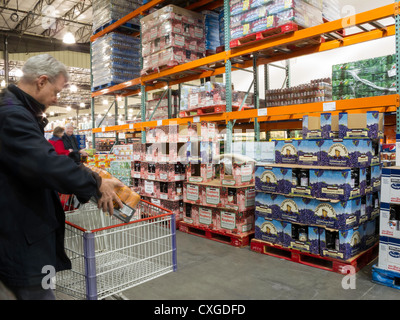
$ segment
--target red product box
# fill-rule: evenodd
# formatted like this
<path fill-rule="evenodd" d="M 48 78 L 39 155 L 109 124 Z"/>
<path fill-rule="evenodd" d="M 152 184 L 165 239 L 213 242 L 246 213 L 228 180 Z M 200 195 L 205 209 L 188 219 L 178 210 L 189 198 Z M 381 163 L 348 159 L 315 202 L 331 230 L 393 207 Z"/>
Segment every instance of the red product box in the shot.
<path fill-rule="evenodd" d="M 254 220 L 254 210 L 251 210 L 240 212 L 229 211 L 221 209 L 218 209 L 218 213 L 215 216 L 213 223 L 213 228 L 216 230 L 225 232 L 233 234 L 245 234 L 249 232 L 254 231 L 255 227 Z"/>
<path fill-rule="evenodd" d="M 221 162 L 220 165 L 220 180 L 222 185 L 231 186 L 242 186 L 256 183 L 255 182 L 255 163 L 253 161 L 240 163 L 234 162 L 232 166 L 232 170 L 231 175 L 226 174 L 225 164 Z"/>
<path fill-rule="evenodd" d="M 187 181 L 192 182 L 208 182 L 212 181 L 215 177 L 215 166 L 212 164 L 196 164 L 190 163 L 187 165 L 186 176 Z"/>

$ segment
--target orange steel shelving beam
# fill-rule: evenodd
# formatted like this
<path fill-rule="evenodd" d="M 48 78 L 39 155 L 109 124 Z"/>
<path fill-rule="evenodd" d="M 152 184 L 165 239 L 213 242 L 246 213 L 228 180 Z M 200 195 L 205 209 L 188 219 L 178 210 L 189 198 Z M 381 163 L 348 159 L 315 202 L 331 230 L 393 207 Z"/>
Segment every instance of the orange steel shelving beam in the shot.
<path fill-rule="evenodd" d="M 234 120 L 252 122 L 257 118 L 259 122 L 280 121 L 302 119 L 303 115 L 313 113 L 318 114 L 326 111 L 326 107 L 334 105 L 334 110 L 330 111 L 333 114 L 338 114 L 339 112 L 358 113 L 363 113 L 367 111 L 374 110 L 381 112 L 395 112 L 400 104 L 400 99 L 397 93 L 392 95 L 382 96 L 343 100 L 328 102 L 321 102 L 274 107 L 267 108 L 267 114 L 260 115 L 260 110 L 266 109 L 248 109 L 240 111 L 229 112 L 213 115 L 207 115 L 195 117 L 167 119 L 162 120 L 120 125 L 93 129 L 93 133 L 116 131 L 142 131 L 149 127 L 154 127 L 163 125 L 180 124 L 186 124 L 195 121 L 225 122 Z M 288 126 L 293 126 L 293 124 L 288 124 Z"/>

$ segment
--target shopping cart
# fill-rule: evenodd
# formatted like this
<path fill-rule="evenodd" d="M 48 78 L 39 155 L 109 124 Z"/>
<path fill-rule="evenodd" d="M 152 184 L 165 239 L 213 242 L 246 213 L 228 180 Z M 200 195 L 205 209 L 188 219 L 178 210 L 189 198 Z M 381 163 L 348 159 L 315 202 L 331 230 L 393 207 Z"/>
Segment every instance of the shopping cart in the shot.
<path fill-rule="evenodd" d="M 81 205 L 78 209 L 66 212 L 65 250 L 72 263 L 72 269 L 58 272 L 56 276 L 56 291 L 77 299 L 96 300 L 114 296 L 123 291 L 176 270 L 177 266 L 175 224 L 175 215 L 170 211 L 146 201 L 140 200 L 134 218 L 128 223 L 123 223 L 114 217 L 104 213 L 93 204 Z"/>

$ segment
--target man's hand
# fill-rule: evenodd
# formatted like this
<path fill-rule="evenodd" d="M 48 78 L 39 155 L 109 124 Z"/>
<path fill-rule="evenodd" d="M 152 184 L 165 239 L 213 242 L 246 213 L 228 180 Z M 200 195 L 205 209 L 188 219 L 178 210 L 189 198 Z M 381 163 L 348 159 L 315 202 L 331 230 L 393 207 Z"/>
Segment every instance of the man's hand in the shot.
<path fill-rule="evenodd" d="M 103 212 L 108 212 L 112 215 L 114 211 L 114 207 L 113 202 L 114 201 L 118 204 L 121 209 L 123 206 L 122 202 L 118 197 L 115 191 L 114 192 L 115 188 L 122 187 L 123 183 L 119 181 L 119 180 L 115 178 L 110 178 L 112 179 L 102 179 L 102 182 L 100 188 L 100 192 L 102 193 L 102 197 L 98 200 L 98 208 L 103 210 Z"/>

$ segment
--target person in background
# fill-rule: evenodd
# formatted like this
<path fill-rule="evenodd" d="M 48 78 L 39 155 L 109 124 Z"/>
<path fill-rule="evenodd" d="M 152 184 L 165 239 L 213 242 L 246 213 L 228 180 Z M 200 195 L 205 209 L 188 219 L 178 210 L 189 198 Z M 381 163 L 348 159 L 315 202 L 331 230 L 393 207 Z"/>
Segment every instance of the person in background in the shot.
<path fill-rule="evenodd" d="M 49 140 L 49 141 L 53 146 L 56 152 L 60 155 L 64 155 L 69 156 L 69 154 L 72 158 L 73 149 L 66 150 L 63 142 L 62 137 L 64 133 L 64 128 L 60 127 L 56 127 L 53 131 L 53 135 Z"/>
<path fill-rule="evenodd" d="M 64 148 L 68 150 L 71 149 L 75 152 L 74 153 L 70 155 L 76 163 L 80 163 L 81 159 L 81 156 L 87 157 L 88 153 L 83 149 L 79 148 L 79 145 L 76 137 L 73 133 L 74 131 L 74 127 L 72 123 L 67 123 L 65 127 L 65 132 L 62 138 L 64 144 Z"/>
<path fill-rule="evenodd" d="M 113 214 L 114 209 L 113 200 L 122 208 L 122 203 L 114 190 L 124 185 L 115 178 L 104 179 L 81 164 L 77 165 L 70 157 L 59 156 L 44 136 L 44 129 L 48 122 L 44 114 L 49 106 L 57 103 L 57 94 L 66 86 L 69 76 L 65 66 L 47 53 L 28 58 L 23 67 L 23 75 L 17 85 L 11 84 L 0 93 L 0 286 L 1 294 L 12 292 L 17 300 L 55 300 L 54 292 L 43 284 L 44 278 L 49 273 L 43 273 L 43 269 L 52 268 L 54 272 L 71 269 L 71 261 L 65 251 L 64 243 L 65 231 L 65 214 L 58 194 L 74 194 L 82 204 L 92 199 L 96 199 L 98 207 Z"/>

